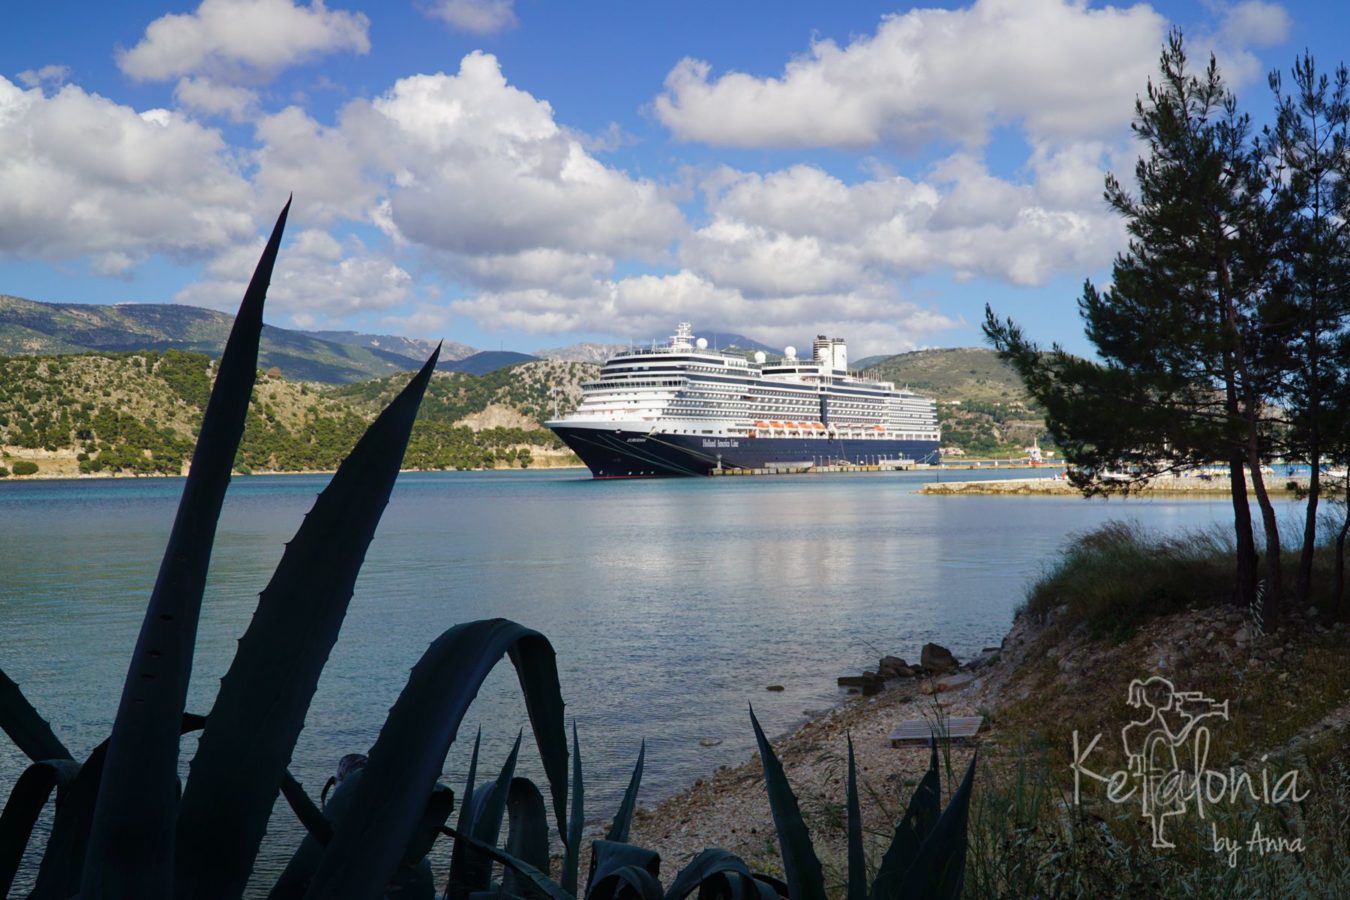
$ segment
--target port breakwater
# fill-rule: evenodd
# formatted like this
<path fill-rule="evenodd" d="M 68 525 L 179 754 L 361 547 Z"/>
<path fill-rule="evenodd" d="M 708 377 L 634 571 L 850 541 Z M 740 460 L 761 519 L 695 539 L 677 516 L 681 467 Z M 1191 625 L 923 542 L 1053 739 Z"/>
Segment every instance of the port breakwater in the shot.
<path fill-rule="evenodd" d="M 1018 496 L 1037 495 L 1060 496 L 1080 495 L 1080 490 L 1065 478 L 1033 478 L 1028 479 L 977 480 L 936 482 L 923 485 L 919 492 L 930 495 L 1011 495 Z M 1161 476 L 1130 489 L 1131 495 L 1194 495 L 1198 496 L 1231 495 L 1231 488 L 1227 478 L 1206 479 L 1188 476 Z M 1286 478 L 1267 476 L 1266 487 L 1270 493 L 1284 496 L 1307 490 L 1309 482 L 1307 476 Z M 1247 489 L 1251 490 L 1250 478 Z"/>

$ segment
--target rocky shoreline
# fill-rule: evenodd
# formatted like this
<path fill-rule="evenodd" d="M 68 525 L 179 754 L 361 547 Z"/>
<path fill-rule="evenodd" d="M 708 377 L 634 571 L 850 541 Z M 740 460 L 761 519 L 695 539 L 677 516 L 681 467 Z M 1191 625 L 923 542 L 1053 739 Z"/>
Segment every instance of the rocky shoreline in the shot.
<path fill-rule="evenodd" d="M 903 803 L 929 764 L 929 750 L 923 745 L 892 746 L 890 734 L 902 720 L 924 719 L 940 729 L 948 717 L 980 715 L 992 707 L 1011 668 L 997 650 L 987 651 L 964 666 L 938 645 L 927 645 L 921 664 L 911 667 L 898 657 L 882 657 L 875 672 L 839 678 L 842 687 L 857 685 L 857 690 L 831 709 L 811 719 L 792 732 L 771 740 L 812 828 L 813 842 L 827 869 L 827 882 L 840 882 L 843 872 L 830 873 L 830 861 L 844 858 L 847 744 L 851 736 L 856 760 L 864 821 L 873 833 L 877 822 L 895 817 L 895 805 Z M 658 852 L 672 873 L 705 847 L 721 847 L 743 857 L 753 870 L 779 873 L 781 866 L 776 835 L 757 755 L 738 765 L 725 767 L 651 807 L 640 807 L 634 822 L 632 841 Z M 953 744 L 950 764 L 958 769 L 966 766 L 975 744 Z"/>
<path fill-rule="evenodd" d="M 1082 626 L 1065 629 L 1055 614 L 1036 624 L 1019 614 L 997 652 L 987 652 L 949 674 L 938 674 L 922 664 L 884 678 L 885 660 L 873 678 L 881 678 L 885 688 L 869 696 L 855 695 L 772 743 L 797 796 L 825 871 L 830 896 L 842 896 L 845 881 L 847 741 L 851 735 L 857 762 L 862 816 L 869 860 L 879 859 L 894 823 L 928 764 L 929 752 L 923 745 L 893 746 L 889 734 L 903 720 L 923 719 L 935 723 L 952 716 L 985 716 L 984 726 L 973 742 L 953 742 L 942 751 L 944 772 L 961 772 L 978 744 L 984 760 L 1006 765 L 1028 720 L 1069 733 L 1077 719 L 1109 719 L 1115 706 L 1125 709 L 1124 689 L 1133 677 L 1184 677 L 1188 687 L 1208 688 L 1218 695 L 1288 718 L 1270 730 L 1283 738 L 1245 749 L 1244 756 L 1294 754 L 1307 766 L 1304 754 L 1340 745 L 1350 731 L 1350 680 L 1328 678 L 1325 692 L 1293 679 L 1340 664 L 1347 633 L 1346 625 L 1322 626 L 1292 612 L 1290 626 L 1273 635 L 1254 634 L 1243 612 L 1227 606 L 1191 609 L 1159 618 L 1120 643 L 1091 639 Z M 721 847 L 744 858 L 753 870 L 782 873 L 777 840 L 757 755 L 728 767 L 637 813 L 631 840 L 661 853 L 663 872 L 673 873 L 704 848 Z"/>

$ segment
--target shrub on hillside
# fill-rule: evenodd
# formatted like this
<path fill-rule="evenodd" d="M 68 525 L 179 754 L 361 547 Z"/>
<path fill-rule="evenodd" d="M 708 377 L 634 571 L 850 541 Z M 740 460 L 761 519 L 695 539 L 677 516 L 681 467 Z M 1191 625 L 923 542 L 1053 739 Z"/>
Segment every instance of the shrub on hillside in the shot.
<path fill-rule="evenodd" d="M 1053 629 L 1067 631 L 1083 623 L 1093 638 L 1127 639 L 1140 624 L 1154 617 L 1196 606 L 1210 606 L 1231 600 L 1233 585 L 1231 571 L 1233 550 L 1222 535 L 1211 532 L 1185 532 L 1176 536 L 1149 535 L 1138 523 L 1116 521 L 1072 538 L 1058 563 L 1030 588 L 1024 610 L 1040 623 L 1053 618 Z"/>
<path fill-rule="evenodd" d="M 15 475 L 24 476 L 36 474 L 39 470 L 39 466 L 34 462 L 26 460 L 14 461 L 12 469 Z"/>

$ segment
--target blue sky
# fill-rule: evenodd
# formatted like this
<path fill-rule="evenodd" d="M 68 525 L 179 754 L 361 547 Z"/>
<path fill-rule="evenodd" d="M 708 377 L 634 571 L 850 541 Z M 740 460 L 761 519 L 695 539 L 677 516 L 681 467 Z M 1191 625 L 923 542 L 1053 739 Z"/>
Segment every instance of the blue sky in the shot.
<path fill-rule="evenodd" d="M 1068 0 L 1003 0 L 906 6 L 859 3 L 544 3 L 531 0 L 419 0 L 383 3 L 208 0 L 199 3 L 7 4 L 0 39 L 0 292 L 55 302 L 181 302 L 232 310 L 268 227 L 290 191 L 296 202 L 269 303 L 269 322 L 289 326 L 390 332 L 526 351 L 584 340 L 643 340 L 668 334 L 675 321 L 796 345 L 821 331 L 848 338 L 855 355 L 977 343 L 984 303 L 1025 324 L 1032 337 L 1085 351 L 1075 305 L 1084 277 L 1102 281 L 1124 239 L 1120 221 L 1100 201 L 1103 172 L 1133 170 L 1129 120 L 1169 27 L 1182 27 L 1197 62 L 1213 52 L 1244 106 L 1260 121 L 1271 105 L 1264 75 L 1306 48 L 1329 70 L 1350 38 L 1350 15 L 1339 3 L 1177 2 L 1113 6 Z"/>

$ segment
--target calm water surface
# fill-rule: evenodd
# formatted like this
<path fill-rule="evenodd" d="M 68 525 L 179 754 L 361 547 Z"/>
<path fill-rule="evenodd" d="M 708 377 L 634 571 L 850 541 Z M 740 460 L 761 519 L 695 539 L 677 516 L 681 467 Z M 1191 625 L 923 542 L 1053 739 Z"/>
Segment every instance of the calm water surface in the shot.
<path fill-rule="evenodd" d="M 934 475 L 902 473 L 602 482 L 569 470 L 552 472 L 408 474 L 401 477 L 366 560 L 341 636 L 314 698 L 291 768 L 315 795 L 343 753 L 367 751 L 411 668 L 433 637 L 457 622 L 502 615 L 544 632 L 558 649 L 564 697 L 581 733 L 589 816 L 611 817 L 642 738 L 649 744 L 642 798 L 652 801 L 723 765 L 742 761 L 754 748 L 746 707 L 750 702 L 771 736 L 838 700 L 834 679 L 872 665 L 883 652 L 915 660 L 924 641 L 938 641 L 962 657 L 999 642 L 1026 587 L 1069 535 L 1118 517 L 1166 530 L 1211 526 L 1231 515 L 1227 498 L 1088 501 L 1053 497 L 925 497 L 915 491 Z M 182 485 L 181 479 L 0 483 L 0 664 L 79 758 L 106 736 Z M 205 713 L 266 581 L 327 476 L 236 478 L 221 519 L 198 640 L 189 710 Z M 507 663 L 485 685 L 445 766 L 448 783 L 460 790 L 473 727 L 482 721 L 487 767 L 497 767 L 526 718 Z M 259 868 L 273 871 L 285 862 L 298 833 L 282 803 Z M 25 761 L 0 740 L 0 796 L 7 791 Z"/>

